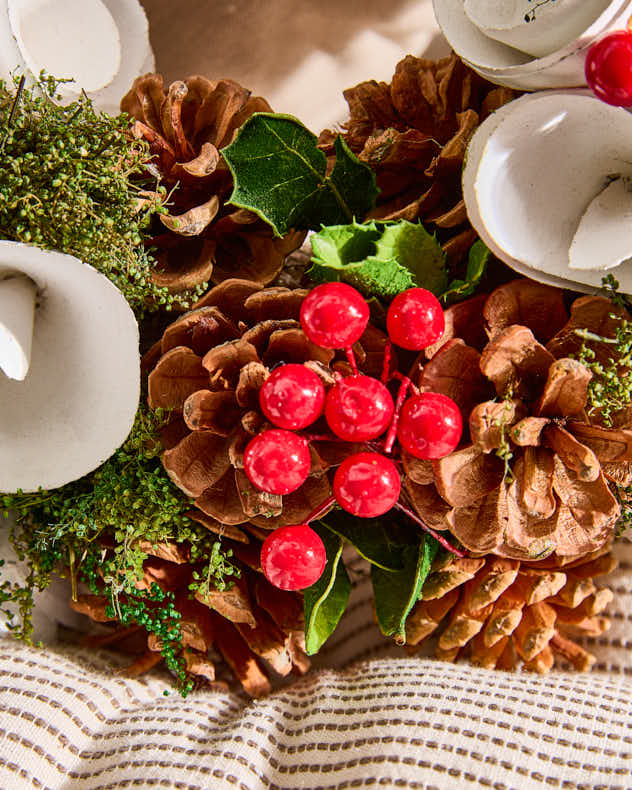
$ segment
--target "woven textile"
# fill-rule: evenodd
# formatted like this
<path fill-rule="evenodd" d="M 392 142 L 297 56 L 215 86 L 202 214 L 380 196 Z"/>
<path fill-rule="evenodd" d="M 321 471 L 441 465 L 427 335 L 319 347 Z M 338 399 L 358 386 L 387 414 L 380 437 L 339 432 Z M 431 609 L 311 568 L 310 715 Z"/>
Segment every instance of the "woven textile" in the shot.
<path fill-rule="evenodd" d="M 594 671 L 587 675 L 553 672 L 548 677 L 493 672 L 443 664 L 426 659 L 395 657 L 395 651 L 379 637 L 372 618 L 369 587 L 361 565 L 356 565 L 354 598 L 348 613 L 318 662 L 327 666 L 255 703 L 236 693 L 198 691 L 184 701 L 175 693 L 164 696 L 170 680 L 160 674 L 132 681 L 113 671 L 116 659 L 107 653 L 87 654 L 78 650 L 35 650 L 4 640 L 0 643 L 0 789 L 11 790 L 34 787 L 55 790 L 113 790 L 121 788 L 148 788 L 270 790 L 372 788 L 408 788 L 412 789 L 479 788 L 527 790 L 531 788 L 632 788 L 632 653 L 627 650 L 632 599 L 632 546 L 623 543 L 618 549 L 621 565 L 609 581 L 616 592 L 612 629 L 591 648 L 600 658 Z"/>

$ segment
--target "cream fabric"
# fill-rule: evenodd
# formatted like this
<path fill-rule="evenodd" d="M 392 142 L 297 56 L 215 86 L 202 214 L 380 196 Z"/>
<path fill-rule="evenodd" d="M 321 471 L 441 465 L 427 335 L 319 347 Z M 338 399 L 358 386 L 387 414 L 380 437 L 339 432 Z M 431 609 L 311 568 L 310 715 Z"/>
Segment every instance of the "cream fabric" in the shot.
<path fill-rule="evenodd" d="M 597 667 L 588 675 L 554 672 L 545 677 L 475 670 L 465 665 L 452 666 L 426 659 L 405 658 L 379 637 L 371 612 L 369 584 L 362 563 L 351 563 L 355 586 L 349 611 L 319 661 L 331 669 L 320 669 L 258 701 L 247 701 L 241 694 L 198 690 L 185 700 L 173 693 L 165 697 L 169 679 L 155 674 L 140 680 L 128 680 L 112 669 L 118 659 L 107 653 L 87 654 L 77 649 L 38 650 L 0 641 L 0 787 L 4 790 L 121 790 L 125 788 L 172 788 L 180 790 L 340 790 L 366 788 L 530 790 L 536 788 L 623 790 L 632 787 L 632 654 L 628 649 L 632 595 L 632 545 L 623 543 L 617 550 L 622 564 L 609 580 L 618 594 L 611 609 L 613 628 L 596 644 L 587 644 L 600 657 Z"/>

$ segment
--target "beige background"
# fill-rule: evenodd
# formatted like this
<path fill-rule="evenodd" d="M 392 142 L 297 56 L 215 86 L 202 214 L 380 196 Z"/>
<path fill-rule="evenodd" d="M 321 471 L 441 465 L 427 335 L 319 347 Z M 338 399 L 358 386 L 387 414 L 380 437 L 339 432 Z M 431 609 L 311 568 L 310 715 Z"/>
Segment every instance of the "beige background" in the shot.
<path fill-rule="evenodd" d="M 150 20 L 150 33 L 158 68 L 170 82 L 198 72 L 212 79 L 230 77 L 268 99 L 276 111 L 294 114 L 315 131 L 346 117 L 346 105 L 342 96 L 343 89 L 370 78 L 389 80 L 397 61 L 406 54 L 438 53 L 446 50 L 433 17 L 431 0 L 180 0 L 142 0 Z"/>

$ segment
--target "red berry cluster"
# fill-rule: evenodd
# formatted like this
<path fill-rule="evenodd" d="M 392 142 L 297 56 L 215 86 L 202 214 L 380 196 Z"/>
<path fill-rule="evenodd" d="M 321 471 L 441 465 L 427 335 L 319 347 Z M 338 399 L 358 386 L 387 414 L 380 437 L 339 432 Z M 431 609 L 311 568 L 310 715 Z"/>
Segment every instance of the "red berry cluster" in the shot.
<path fill-rule="evenodd" d="M 333 480 L 333 496 L 303 524 L 276 529 L 264 542 L 260 559 L 265 576 L 279 588 L 293 590 L 309 587 L 321 576 L 327 559 L 321 539 L 307 524 L 335 503 L 357 517 L 377 517 L 398 506 L 401 483 L 397 465 L 391 458 L 396 439 L 409 454 L 422 459 L 440 458 L 452 452 L 461 439 L 462 423 L 459 409 L 449 397 L 434 393 L 420 393 L 408 378 L 390 370 L 391 343 L 409 350 L 420 350 L 439 340 L 444 330 L 443 310 L 431 291 L 415 287 L 396 296 L 387 313 L 388 344 L 386 348 L 382 381 L 358 372 L 351 347 L 363 335 L 369 320 L 369 305 L 357 290 L 343 283 L 328 283 L 315 287 L 301 304 L 300 323 L 307 337 L 319 347 L 344 350 L 352 366 L 352 375 L 340 376 L 326 394 L 320 378 L 304 365 L 288 364 L 276 368 L 260 388 L 260 403 L 263 413 L 276 428 L 259 433 L 245 448 L 244 471 L 253 485 L 266 493 L 286 495 L 302 486 L 311 470 L 308 438 L 295 432 L 312 425 L 323 413 L 333 439 L 366 444 L 366 451 L 352 454 L 338 467 Z M 401 381 L 395 404 L 386 383 L 393 378 Z"/>

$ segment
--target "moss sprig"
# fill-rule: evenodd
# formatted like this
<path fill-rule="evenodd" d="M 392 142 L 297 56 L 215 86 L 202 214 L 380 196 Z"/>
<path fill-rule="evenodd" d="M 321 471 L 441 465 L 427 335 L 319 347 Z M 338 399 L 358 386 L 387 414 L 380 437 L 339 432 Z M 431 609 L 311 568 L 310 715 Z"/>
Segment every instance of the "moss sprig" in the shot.
<path fill-rule="evenodd" d="M 12 85 L 0 80 L 0 238 L 26 243 L 71 254 L 102 272 L 119 288 L 137 315 L 160 308 L 169 309 L 175 299 L 166 289 L 157 287 L 150 278 L 156 262 L 144 245 L 152 215 L 165 211 L 166 190 L 155 181 L 148 181 L 146 166 L 150 159 L 148 145 L 129 134 L 129 118 L 123 114 L 114 118 L 96 111 L 86 95 L 67 105 L 58 104 L 57 88 L 61 81 L 42 75 L 38 84 L 30 88 L 21 83 Z"/>

